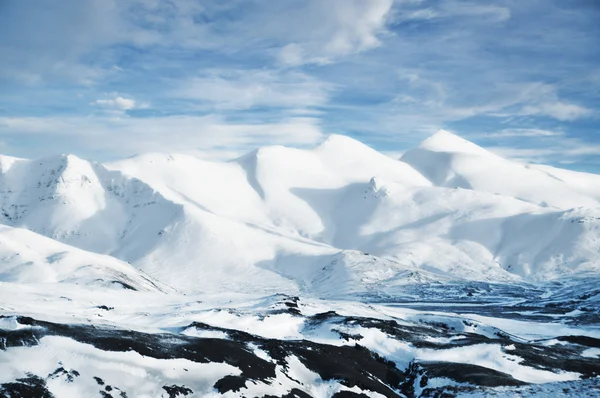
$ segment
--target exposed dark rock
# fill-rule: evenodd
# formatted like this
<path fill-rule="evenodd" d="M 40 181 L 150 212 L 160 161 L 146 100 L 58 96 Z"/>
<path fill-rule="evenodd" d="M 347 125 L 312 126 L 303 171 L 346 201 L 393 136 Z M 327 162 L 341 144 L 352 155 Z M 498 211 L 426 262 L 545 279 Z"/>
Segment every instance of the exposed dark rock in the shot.
<path fill-rule="evenodd" d="M 296 388 L 295 388 L 290 391 L 290 392 L 285 394 L 281 396 L 267 395 L 266 395 L 261 398 L 313 398 L 313 397 L 303 391 Z"/>
<path fill-rule="evenodd" d="M 130 290 L 136 291 L 138 290 L 134 287 L 128 284 L 121 281 L 119 281 L 115 280 L 110 282 L 117 285 L 119 285 L 125 289 Z"/>
<path fill-rule="evenodd" d="M 46 387 L 46 383 L 45 380 L 38 376 L 31 374 L 27 374 L 27 377 L 18 379 L 16 381 L 2 384 L 0 384 L 0 396 L 8 398 L 54 398 L 54 395 L 50 393 Z"/>
<path fill-rule="evenodd" d="M 239 392 L 243 395 L 244 387 L 252 383 L 270 384 L 276 376 L 276 365 L 287 375 L 289 357 L 294 357 L 325 381 L 334 380 L 349 388 L 358 387 L 367 395 L 376 392 L 387 397 L 396 397 L 399 393 L 411 398 L 421 389 L 426 396 L 443 396 L 471 390 L 469 384 L 476 388 L 515 387 L 525 385 L 510 375 L 483 367 L 459 363 L 413 362 L 405 369 L 399 369 L 395 363 L 358 344 L 338 346 L 302 340 L 279 340 L 263 338 L 243 331 L 215 327 L 202 323 L 194 322 L 171 333 L 148 333 L 82 324 L 67 325 L 35 320 L 28 317 L 16 317 L 17 322 L 31 327 L 0 331 L 0 347 L 35 346 L 46 336 L 63 336 L 105 351 L 134 351 L 141 355 L 158 359 L 180 358 L 200 363 L 225 363 L 240 369 L 237 376 L 227 376 L 217 381 L 214 386 L 220 393 Z M 396 339 L 418 347 L 442 349 L 485 343 L 503 346 L 514 345 L 509 354 L 522 358 L 522 365 L 555 372 L 565 371 L 576 372 L 588 378 L 600 375 L 600 361 L 596 358 L 581 357 L 581 352 L 588 347 L 600 347 L 600 340 L 583 336 L 564 336 L 557 338 L 569 344 L 547 346 L 536 343 L 525 343 L 505 333 L 489 338 L 478 334 L 456 331 L 443 322 L 408 325 L 394 321 L 360 317 L 346 317 L 331 311 L 307 317 L 305 328 L 319 327 L 325 324 L 347 341 L 361 339 L 361 334 L 351 334 L 352 327 L 376 329 Z M 48 397 L 44 380 L 36 376 L 1 385 L 2 391 L 12 391 L 1 396 L 35 396 Z M 190 327 L 205 330 L 222 331 L 228 335 L 227 339 L 193 337 L 178 333 Z M 454 380 L 466 386 L 441 389 L 428 389 L 428 381 L 439 376 Z M 100 395 L 126 397 L 125 393 L 95 376 L 96 383 L 104 387 Z M 67 383 L 80 375 L 76 370 L 67 371 L 62 364 L 47 377 L 64 377 Z M 256 346 L 267 353 L 273 361 L 260 358 L 248 348 L 249 344 Z M 163 386 L 167 393 L 187 391 L 187 386 Z M 283 397 L 305 397 L 309 395 L 300 390 L 293 390 Z M 339 393 L 338 397 L 362 396 L 347 391 Z M 32 390 L 39 395 L 13 395 Z M 430 337 L 443 338 L 444 343 L 433 342 Z M 465 326 L 475 326 L 470 321 L 464 321 Z"/>
<path fill-rule="evenodd" d="M 169 394 L 169 398 L 176 398 L 181 396 L 185 396 L 193 394 L 193 391 L 185 386 L 172 385 L 170 386 L 163 386 L 162 388 Z"/>
<path fill-rule="evenodd" d="M 420 362 L 420 366 L 429 378 L 445 377 L 461 383 L 467 383 L 475 385 L 490 387 L 505 386 L 517 386 L 526 385 L 527 383 L 514 379 L 511 375 L 484 367 L 470 364 L 443 362 Z"/>
<path fill-rule="evenodd" d="M 569 336 L 563 336 L 556 338 L 560 341 L 565 341 L 574 344 L 578 344 L 583 346 L 596 348 L 600 348 L 600 339 L 584 336 L 577 336 L 571 335 Z"/>
<path fill-rule="evenodd" d="M 347 391 L 342 391 L 338 392 L 331 397 L 334 398 L 369 398 L 369 396 L 365 394 L 361 393 L 357 393 L 350 391 L 345 390 Z"/>
<path fill-rule="evenodd" d="M 226 392 L 231 391 L 236 392 L 246 387 L 246 379 L 240 376 L 228 375 L 219 380 L 215 383 L 214 387 L 218 392 L 222 394 Z"/>
<path fill-rule="evenodd" d="M 81 374 L 75 370 L 67 371 L 64 367 L 60 367 L 55 370 L 55 371 L 48 375 L 48 379 L 53 379 L 61 377 L 64 377 L 64 380 L 69 383 L 74 381 L 74 378 L 79 376 Z"/>

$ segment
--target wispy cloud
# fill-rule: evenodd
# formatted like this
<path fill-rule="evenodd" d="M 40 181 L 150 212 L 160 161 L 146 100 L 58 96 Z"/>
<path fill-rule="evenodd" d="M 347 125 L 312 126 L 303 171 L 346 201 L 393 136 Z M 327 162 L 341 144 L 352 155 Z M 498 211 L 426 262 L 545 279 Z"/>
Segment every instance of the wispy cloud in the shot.
<path fill-rule="evenodd" d="M 286 65 L 296 66 L 309 63 L 329 63 L 340 57 L 374 48 L 382 44 L 379 36 L 387 33 L 386 22 L 394 0 L 373 0 L 369 1 L 355 0 L 330 0 L 328 1 L 311 1 L 305 2 L 305 6 L 294 10 L 294 14 L 289 15 L 290 19 L 284 18 L 283 22 L 289 22 L 288 29 L 290 43 L 284 45 L 278 55 L 279 61 Z"/>
<path fill-rule="evenodd" d="M 210 158 L 226 158 L 234 154 L 238 155 L 256 148 L 257 145 L 267 145 L 274 144 L 300 146 L 315 144 L 324 138 L 318 120 L 310 117 L 292 117 L 271 123 L 264 123 L 259 120 L 232 121 L 216 115 L 202 116 L 189 116 L 185 115 L 161 117 L 134 118 L 122 115 L 108 117 L 104 116 L 72 117 L 24 117 L 18 118 L 0 117 L 0 135 L 8 138 L 22 137 L 24 146 L 15 146 L 18 155 L 27 155 L 23 151 L 31 150 L 32 156 L 38 156 L 49 150 L 59 154 L 67 150 L 74 153 L 83 153 L 85 148 L 94 148 L 95 153 L 108 152 L 114 158 L 142 152 L 198 152 L 211 153 Z M 49 136 L 58 138 L 44 148 L 29 149 L 27 143 L 36 140 L 43 140 Z M 166 146 L 166 136 L 171 142 Z"/>
<path fill-rule="evenodd" d="M 521 113 L 525 115 L 538 115 L 551 117 L 561 121 L 569 121 L 576 120 L 582 117 L 584 117 L 591 113 L 590 109 L 574 104 L 572 104 L 557 100 L 553 102 L 547 102 L 535 105 L 527 105 L 523 107 Z"/>
<path fill-rule="evenodd" d="M 490 133 L 486 133 L 484 137 L 491 138 L 502 138 L 525 137 L 559 137 L 564 135 L 564 133 L 559 131 L 554 131 L 541 129 L 527 128 L 513 128 L 511 129 L 506 129 Z"/>
<path fill-rule="evenodd" d="M 212 109 L 237 110 L 250 109 L 256 107 L 268 107 L 298 109 L 307 109 L 325 105 L 328 101 L 332 86 L 301 72 L 269 70 L 208 70 L 201 75 L 178 81 L 175 88 L 170 94 L 175 97 L 189 99 Z"/>
<path fill-rule="evenodd" d="M 133 109 L 136 107 L 136 103 L 134 99 L 126 98 L 119 96 L 115 96 L 117 97 L 106 99 L 99 99 L 93 102 L 93 104 L 103 108 L 118 110 L 124 111 Z"/>
<path fill-rule="evenodd" d="M 449 128 L 469 138 L 480 139 L 493 146 L 537 153 L 536 158 L 557 161 L 552 151 L 575 137 L 583 147 L 595 147 L 600 139 L 594 127 L 600 115 L 600 50 L 598 46 L 600 9 L 589 2 L 577 1 L 567 6 L 561 0 L 498 1 L 493 4 L 461 0 L 297 0 L 264 2 L 259 0 L 205 1 L 135 0 L 45 1 L 33 6 L 27 1 L 9 0 L 0 3 L 0 124 L 0 139 L 6 143 L 5 151 L 34 150 L 25 140 L 37 131 L 61 153 L 70 148 L 101 157 L 150 149 L 183 150 L 185 145 L 204 151 L 220 150 L 220 145 L 229 145 L 232 152 L 269 142 L 301 144 L 328 131 L 352 135 L 388 153 L 402 152 L 439 128 Z M 594 161 L 574 143 L 569 158 L 584 165 Z M 44 145 L 36 151 L 52 150 L 52 145 Z M 115 137 L 111 131 L 119 131 L 123 137 Z"/>
<path fill-rule="evenodd" d="M 511 16 L 510 8 L 506 6 L 484 5 L 479 2 L 451 1 L 442 1 L 433 6 L 432 2 L 418 1 L 408 2 L 399 2 L 407 6 L 398 10 L 397 17 L 398 21 L 432 20 L 446 18 L 454 18 L 465 17 L 476 18 L 475 23 L 503 22 L 509 20 Z"/>

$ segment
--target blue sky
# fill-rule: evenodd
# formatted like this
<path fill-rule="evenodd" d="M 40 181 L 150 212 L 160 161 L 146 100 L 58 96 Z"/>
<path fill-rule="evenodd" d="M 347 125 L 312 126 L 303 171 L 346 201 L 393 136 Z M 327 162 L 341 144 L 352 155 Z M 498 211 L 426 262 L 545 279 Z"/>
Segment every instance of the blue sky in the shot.
<path fill-rule="evenodd" d="M 510 158 L 600 173 L 600 4 L 595 0 L 507 0 L 494 2 L 446 0 L 205 0 L 0 0 L 0 152 L 16 156 L 33 157 L 66 152 L 97 160 L 109 160 L 149 151 L 194 153 L 207 158 L 229 158 L 264 144 L 311 146 L 333 133 L 349 135 L 395 157 L 442 127 Z"/>

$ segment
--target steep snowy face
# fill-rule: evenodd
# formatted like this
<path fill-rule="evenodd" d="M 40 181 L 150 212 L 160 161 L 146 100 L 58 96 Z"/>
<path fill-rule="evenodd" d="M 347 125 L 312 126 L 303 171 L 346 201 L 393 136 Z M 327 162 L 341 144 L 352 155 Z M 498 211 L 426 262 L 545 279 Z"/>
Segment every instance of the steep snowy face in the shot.
<path fill-rule="evenodd" d="M 461 188 L 504 195 L 543 206 L 565 209 L 581 206 L 595 207 L 600 205 L 600 189 L 596 188 L 589 189 L 589 186 L 597 187 L 598 177 L 583 173 L 552 171 L 557 169 L 549 167 L 540 168 L 506 160 L 480 147 L 446 131 L 440 131 L 423 142 L 418 148 L 408 151 L 400 159 L 419 171 L 438 187 Z M 572 175 L 564 180 L 556 175 Z M 575 181 L 570 184 L 570 178 Z"/>
<path fill-rule="evenodd" d="M 7 224 L 25 227 L 43 234 L 63 241 L 78 240 L 85 246 L 84 241 L 98 240 L 98 245 L 105 245 L 109 247 L 114 239 L 113 231 L 119 229 L 118 225 L 124 218 L 123 209 L 106 195 L 104 187 L 98 176 L 100 166 L 81 160 L 69 154 L 32 161 L 20 160 L 14 163 L 0 175 L 0 197 L 2 209 L 2 221 Z M 87 229 L 97 237 L 93 238 L 81 234 Z M 89 228 L 82 227 L 82 223 L 89 223 Z M 105 212 L 104 218 L 97 216 Z M 110 226 L 109 218 L 114 220 Z"/>
<path fill-rule="evenodd" d="M 139 180 L 123 177 L 121 173 L 108 171 L 102 165 L 86 161 L 71 155 L 62 155 L 38 160 L 13 160 L 6 163 L 3 159 L 0 180 L 0 200 L 1 212 L 0 219 L 3 224 L 26 228 L 49 237 L 74 246 L 100 253 L 109 253 L 121 247 L 131 231 L 139 229 L 142 225 L 147 229 L 159 231 L 164 225 L 151 225 L 157 217 L 147 218 L 149 207 L 164 207 L 169 205 L 162 197 Z M 10 162 L 10 167 L 4 166 Z M 164 220 L 158 224 L 164 224 Z"/>

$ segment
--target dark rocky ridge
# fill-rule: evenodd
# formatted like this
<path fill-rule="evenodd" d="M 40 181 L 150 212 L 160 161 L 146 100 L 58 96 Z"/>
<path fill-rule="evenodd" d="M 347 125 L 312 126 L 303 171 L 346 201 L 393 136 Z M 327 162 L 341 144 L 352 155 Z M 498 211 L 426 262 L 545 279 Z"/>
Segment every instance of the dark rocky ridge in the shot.
<path fill-rule="evenodd" d="M 435 378 L 447 378 L 463 384 L 465 391 L 475 388 L 518 387 L 526 384 L 507 374 L 479 366 L 458 363 L 413 361 L 407 369 L 399 368 L 397 364 L 352 341 L 362 337 L 356 333 L 350 334 L 338 331 L 341 339 L 347 340 L 351 344 L 340 346 L 322 344 L 304 340 L 284 340 L 268 339 L 237 330 L 220 328 L 196 322 L 171 333 L 152 334 L 106 327 L 78 324 L 61 324 L 36 320 L 28 317 L 16 317 L 19 324 L 32 326 L 15 330 L 0 330 L 0 348 L 4 350 L 20 346 L 35 346 L 46 336 L 63 336 L 105 351 L 134 351 L 142 355 L 159 359 L 182 358 L 201 363 L 226 363 L 240 369 L 241 375 L 222 377 L 213 387 L 220 393 L 239 392 L 241 397 L 248 382 L 270 384 L 275 380 L 277 367 L 292 380 L 287 373 L 289 356 L 296 357 L 306 367 L 319 375 L 322 380 L 335 380 L 347 387 L 357 387 L 366 392 L 376 392 L 387 397 L 407 396 L 412 397 L 434 393 L 428 387 L 428 380 Z M 395 321 L 360 317 L 345 317 L 331 311 L 304 318 L 306 327 L 315 328 L 327 323 L 336 331 L 335 327 L 359 326 L 363 328 L 376 329 L 398 340 L 426 349 L 442 349 L 479 344 L 498 344 L 503 347 L 512 346 L 509 354 L 521 357 L 523 365 L 555 372 L 563 371 L 578 372 L 585 378 L 594 378 L 600 374 L 600 359 L 581 357 L 582 351 L 589 347 L 600 347 L 600 340 L 589 337 L 565 336 L 558 338 L 568 344 L 546 346 L 535 342 L 525 343 L 501 332 L 493 338 L 473 333 L 460 332 L 443 323 L 404 326 Z M 23 394 L 36 393 L 29 396 L 52 397 L 45 387 L 46 377 L 62 376 L 66 380 L 79 376 L 77 371 L 60 368 L 50 375 L 31 375 L 0 386 L 1 397 L 28 396 Z M 190 337 L 179 332 L 191 328 L 225 332 L 228 339 Z M 166 385 L 162 388 L 170 395 L 178 396 L 193 395 L 193 391 L 184 385 Z M 95 378 L 102 393 L 112 396 L 116 391 L 126 397 L 127 393 L 112 385 L 115 391 L 107 391 L 103 379 Z M 267 353 L 272 361 L 259 358 L 247 345 L 254 345 Z M 454 337 L 462 338 L 444 343 L 428 341 L 427 337 Z M 311 396 L 299 389 L 284 396 Z M 362 396 L 345 390 L 335 396 L 341 397 Z M 296 307 L 287 305 L 298 316 Z"/>

